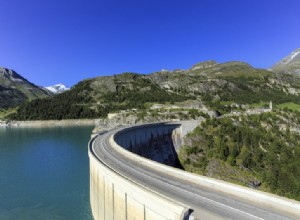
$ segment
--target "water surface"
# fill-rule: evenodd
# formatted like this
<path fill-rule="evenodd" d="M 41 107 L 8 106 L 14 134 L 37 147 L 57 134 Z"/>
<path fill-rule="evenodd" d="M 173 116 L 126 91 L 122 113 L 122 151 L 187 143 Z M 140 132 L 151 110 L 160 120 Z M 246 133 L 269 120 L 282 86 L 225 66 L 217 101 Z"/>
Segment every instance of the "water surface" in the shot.
<path fill-rule="evenodd" d="M 89 200 L 89 172 L 87 148 L 87 144 L 91 133 L 92 127 L 55 127 L 53 128 L 0 128 L 0 219 L 23 219 L 43 219 L 70 219 L 87 220 L 92 219 L 91 214 Z"/>

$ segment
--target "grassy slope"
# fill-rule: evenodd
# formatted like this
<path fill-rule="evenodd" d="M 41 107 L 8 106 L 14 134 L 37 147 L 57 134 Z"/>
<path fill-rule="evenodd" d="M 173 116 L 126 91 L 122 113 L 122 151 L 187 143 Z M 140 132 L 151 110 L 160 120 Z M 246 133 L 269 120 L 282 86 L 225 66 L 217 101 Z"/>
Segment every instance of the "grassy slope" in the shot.
<path fill-rule="evenodd" d="M 0 120 L 4 120 L 7 116 L 15 113 L 16 112 L 16 108 L 12 108 L 14 109 L 0 109 Z"/>
<path fill-rule="evenodd" d="M 300 104 L 298 104 L 291 102 L 286 102 L 288 103 L 283 103 L 278 105 L 277 107 L 282 109 L 283 108 L 287 108 L 294 111 L 299 111 L 300 113 Z"/>

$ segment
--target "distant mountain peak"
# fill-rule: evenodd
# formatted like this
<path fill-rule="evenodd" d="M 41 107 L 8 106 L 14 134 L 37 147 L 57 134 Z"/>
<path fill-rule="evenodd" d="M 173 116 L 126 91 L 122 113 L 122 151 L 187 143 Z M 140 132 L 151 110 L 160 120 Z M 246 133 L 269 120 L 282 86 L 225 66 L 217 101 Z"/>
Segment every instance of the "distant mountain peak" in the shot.
<path fill-rule="evenodd" d="M 275 72 L 284 73 L 295 74 L 300 75 L 300 48 L 298 48 L 285 57 L 273 66 L 272 69 Z"/>
<path fill-rule="evenodd" d="M 45 87 L 46 89 L 54 93 L 54 94 L 58 94 L 66 91 L 70 89 L 71 88 L 69 88 L 63 84 L 61 83 L 51 86 Z"/>
<path fill-rule="evenodd" d="M 299 48 L 295 50 L 290 54 L 284 58 L 279 62 L 281 62 L 285 64 L 288 64 L 296 60 L 299 60 L 300 62 L 300 48 Z"/>
<path fill-rule="evenodd" d="M 46 91 L 35 85 L 14 71 L 14 70 L 2 67 L 0 67 L 0 109 L 3 108 L 8 108 L 17 106 L 26 101 L 33 100 L 33 99 L 49 97 L 50 93 Z"/>

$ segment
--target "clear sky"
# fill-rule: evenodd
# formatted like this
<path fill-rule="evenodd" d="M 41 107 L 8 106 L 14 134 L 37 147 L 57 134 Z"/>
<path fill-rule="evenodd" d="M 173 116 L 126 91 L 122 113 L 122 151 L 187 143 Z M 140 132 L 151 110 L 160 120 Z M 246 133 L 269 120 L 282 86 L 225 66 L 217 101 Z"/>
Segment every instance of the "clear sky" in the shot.
<path fill-rule="evenodd" d="M 245 61 L 256 67 L 267 68 L 300 46 L 300 0 L 294 0 L 67 0 L 0 0 L 0 66 L 13 69 L 30 81 L 38 85 L 45 86 L 61 83 L 71 86 L 83 79 L 97 76 L 128 72 L 148 73 L 164 69 L 186 69 L 198 62 L 208 60 L 214 60 L 221 62 L 236 60 Z"/>

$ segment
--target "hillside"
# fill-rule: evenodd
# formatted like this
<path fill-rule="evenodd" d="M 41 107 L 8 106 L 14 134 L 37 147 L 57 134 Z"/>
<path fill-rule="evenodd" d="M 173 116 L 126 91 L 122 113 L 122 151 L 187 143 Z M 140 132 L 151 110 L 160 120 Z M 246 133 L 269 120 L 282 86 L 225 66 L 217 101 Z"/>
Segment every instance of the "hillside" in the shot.
<path fill-rule="evenodd" d="M 155 83 L 150 80 L 147 76 L 131 73 L 118 74 L 120 75 L 103 77 L 99 77 L 82 81 L 69 90 L 65 92 L 52 97 L 26 103 L 20 106 L 15 114 L 11 115 L 9 119 L 28 120 L 32 120 L 41 119 L 45 120 L 50 119 L 61 119 L 106 117 L 109 112 L 114 112 L 134 108 L 143 109 L 145 108 L 144 104 L 151 102 L 165 103 L 171 101 L 182 101 L 190 98 L 181 94 L 173 94 L 161 88 Z"/>
<path fill-rule="evenodd" d="M 300 181 L 299 177 L 300 153 L 300 112 L 294 112 L 277 110 L 272 112 L 255 115 L 245 115 L 237 117 L 233 116 L 219 119 L 208 119 L 192 132 L 188 136 L 185 141 L 186 146 L 181 149 L 180 154 L 180 160 L 185 170 L 239 184 L 259 189 L 295 199 L 300 200 Z"/>
<path fill-rule="evenodd" d="M 170 90 L 192 95 L 198 99 L 202 100 L 208 107 L 219 111 L 222 113 L 229 113 L 232 109 L 231 104 L 255 105 L 261 103 L 267 103 L 271 100 L 275 105 L 287 102 L 294 102 L 300 104 L 299 93 L 300 95 L 300 78 L 293 75 L 287 75 L 277 74 L 266 70 L 254 68 L 248 64 L 240 62 L 233 62 L 218 64 L 209 60 L 208 64 L 204 62 L 194 66 L 188 70 L 181 70 L 169 72 L 160 72 L 148 75 L 149 77 L 163 88 Z"/>
<path fill-rule="evenodd" d="M 221 114 L 225 114 L 235 110 L 237 105 L 248 105 L 253 106 L 273 102 L 275 106 L 282 104 L 289 103 L 300 104 L 299 96 L 300 92 L 300 80 L 297 76 L 277 74 L 266 70 L 254 68 L 247 63 L 239 62 L 231 62 L 219 64 L 213 61 L 198 63 L 187 70 L 164 71 L 156 72 L 148 75 L 144 75 L 135 73 L 125 73 L 112 76 L 99 77 L 82 81 L 76 85 L 70 90 L 56 96 L 41 100 L 37 100 L 20 106 L 17 113 L 9 117 L 12 119 L 24 120 L 45 119 L 91 118 L 96 117 L 106 117 L 108 113 L 134 109 L 140 111 L 144 111 L 156 104 L 168 104 L 179 103 L 190 100 L 196 100 L 201 104 L 198 110 L 208 108 Z M 161 107 L 159 111 L 165 111 Z"/>
<path fill-rule="evenodd" d="M 34 100 L 35 99 L 40 98 L 44 98 L 50 96 L 49 92 L 31 83 L 27 80 L 12 70 L 4 68 L 0 68 L 0 109 L 3 108 L 8 108 L 17 106 L 26 101 Z"/>
<path fill-rule="evenodd" d="M 19 106 L 16 112 L 5 117 L 11 120 L 37 120 L 60 119 L 93 118 L 101 118 L 98 130 L 110 129 L 119 125 L 187 119 L 197 119 L 203 122 L 185 141 L 186 145 L 181 150 L 179 154 L 182 165 L 187 171 L 193 172 L 236 183 L 300 200 L 299 162 L 300 154 L 300 79 L 297 74 L 284 74 L 267 70 L 255 68 L 245 62 L 236 62 L 218 63 L 214 61 L 208 61 L 193 65 L 190 69 L 169 71 L 165 70 L 146 75 L 134 73 L 126 73 L 83 80 L 69 90 L 56 96 L 30 101 Z"/>

